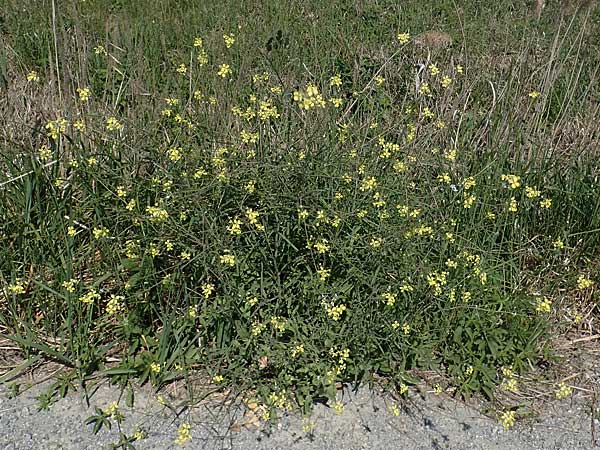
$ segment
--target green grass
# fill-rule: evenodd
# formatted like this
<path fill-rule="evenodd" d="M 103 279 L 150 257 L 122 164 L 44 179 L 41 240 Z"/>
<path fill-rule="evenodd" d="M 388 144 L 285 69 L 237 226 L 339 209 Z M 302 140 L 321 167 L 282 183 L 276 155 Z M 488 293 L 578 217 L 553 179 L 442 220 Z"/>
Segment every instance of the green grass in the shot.
<path fill-rule="evenodd" d="M 0 107 L 7 122 L 2 132 L 0 196 L 1 269 L 0 336 L 19 345 L 24 361 L 2 379 L 47 359 L 69 368 L 44 401 L 48 405 L 71 382 L 107 377 L 118 383 L 150 382 L 157 387 L 201 373 L 221 388 L 232 386 L 257 398 L 271 416 L 282 406 L 296 405 L 308 412 L 316 398 L 335 399 L 337 382 L 363 382 L 382 375 L 393 389 L 417 382 L 414 369 L 438 371 L 462 396 L 480 392 L 491 398 L 504 379 L 503 366 L 520 373 L 553 356 L 549 338 L 578 326 L 583 309 L 597 313 L 595 286 L 582 287 L 577 278 L 597 279 L 600 220 L 599 163 L 593 152 L 597 136 L 598 11 L 584 12 L 565 22 L 551 9 L 536 23 L 528 10 L 508 7 L 509 3 L 402 2 L 339 2 L 335 7 L 318 2 L 237 2 L 181 6 L 176 1 L 136 2 L 96 0 L 58 6 L 53 17 L 51 1 L 35 8 L 12 3 L 1 13 L 0 88 L 7 94 Z M 415 34 L 432 29 L 446 30 L 455 40 L 452 48 L 431 53 L 396 40 L 399 32 Z M 430 57 L 440 73 L 428 67 L 421 76 L 431 93 L 415 90 L 415 65 Z M 549 312 L 538 311 L 544 296 L 553 302 Z M 236 35 L 231 49 L 224 44 L 224 33 Z M 218 76 L 220 64 L 229 64 L 232 74 Z M 89 88 L 89 100 L 82 101 L 76 88 Z M 26 80 L 33 69 L 40 81 Z M 197 60 L 205 50 L 206 64 Z"/>

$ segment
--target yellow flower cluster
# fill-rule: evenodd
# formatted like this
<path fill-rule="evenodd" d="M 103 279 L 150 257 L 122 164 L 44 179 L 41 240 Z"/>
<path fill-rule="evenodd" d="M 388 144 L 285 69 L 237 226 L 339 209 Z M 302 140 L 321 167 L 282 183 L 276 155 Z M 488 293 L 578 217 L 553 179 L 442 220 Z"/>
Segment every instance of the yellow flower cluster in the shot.
<path fill-rule="evenodd" d="M 223 37 L 226 48 L 231 48 L 235 42 L 235 35 L 231 33 L 229 34 L 224 34 Z"/>
<path fill-rule="evenodd" d="M 106 313 L 109 315 L 116 315 L 122 313 L 124 310 L 124 306 L 123 302 L 125 298 L 120 295 L 112 295 L 106 306 Z"/>
<path fill-rule="evenodd" d="M 594 285 L 594 281 L 585 276 L 586 275 L 580 274 L 577 280 L 577 285 L 579 289 L 586 289 Z"/>
<path fill-rule="evenodd" d="M 223 78 L 225 78 L 233 73 L 229 64 L 221 64 L 217 73 L 217 75 Z"/>
<path fill-rule="evenodd" d="M 181 147 L 173 147 L 167 151 L 167 155 L 169 159 L 173 162 L 177 162 L 181 159 L 183 155 L 183 151 Z"/>
<path fill-rule="evenodd" d="M 500 422 L 503 427 L 507 430 L 513 426 L 515 425 L 516 419 L 516 412 L 513 410 L 509 411 L 507 411 L 503 413 L 500 417 Z"/>
<path fill-rule="evenodd" d="M 191 430 L 191 426 L 188 421 L 184 421 L 178 428 L 177 433 L 178 435 L 174 442 L 175 442 L 176 445 L 183 445 L 188 442 L 192 439 Z"/>
<path fill-rule="evenodd" d="M 117 131 L 124 127 L 123 126 L 115 117 L 109 117 L 106 122 L 106 129 L 109 131 Z"/>
<path fill-rule="evenodd" d="M 521 185 L 521 177 L 517 175 L 511 174 L 504 174 L 501 176 L 501 180 L 506 182 L 511 189 L 516 189 L 520 187 Z"/>
<path fill-rule="evenodd" d="M 45 126 L 47 131 L 47 135 L 53 139 L 53 140 L 57 140 L 59 136 L 65 132 L 68 124 L 67 120 L 63 118 L 56 119 L 58 120 L 48 122 Z"/>
<path fill-rule="evenodd" d="M 13 284 L 8 285 L 8 292 L 14 294 L 23 294 L 26 292 L 25 288 L 21 279 L 17 279 Z"/>
<path fill-rule="evenodd" d="M 299 90 L 294 92 L 293 95 L 294 100 L 298 103 L 300 108 L 305 110 L 309 110 L 316 107 L 325 108 L 326 103 L 319 91 L 316 85 L 308 83 L 304 91 Z"/>
<path fill-rule="evenodd" d="M 335 321 L 339 321 L 342 315 L 347 309 L 346 305 L 342 303 L 336 304 L 335 300 L 330 301 L 322 300 L 321 304 L 330 318 Z"/>
<path fill-rule="evenodd" d="M 557 389 L 555 393 L 556 398 L 558 399 L 562 399 L 568 397 L 572 395 L 572 389 L 569 385 L 568 387 L 564 382 L 562 382 L 557 385 Z"/>
<path fill-rule="evenodd" d="M 236 260 L 235 255 L 234 255 L 230 253 L 226 253 L 220 256 L 220 263 L 223 265 L 231 267 L 235 266 Z"/>
<path fill-rule="evenodd" d="M 546 313 L 546 314 L 551 312 L 552 305 L 552 301 L 546 297 L 542 297 L 544 298 L 538 298 L 537 300 L 536 311 L 540 313 Z"/>
<path fill-rule="evenodd" d="M 78 283 L 78 281 L 74 279 L 69 279 L 71 280 L 66 280 L 62 282 L 61 286 L 69 293 L 74 293 L 75 291 L 75 287 Z"/>
<path fill-rule="evenodd" d="M 109 235 L 109 231 L 108 228 L 104 227 L 93 228 L 93 234 L 95 239 L 99 239 L 107 237 Z"/>
<path fill-rule="evenodd" d="M 150 221 L 154 223 L 158 223 L 166 221 L 169 217 L 168 213 L 165 209 L 158 206 L 147 206 L 146 211 L 150 217 Z"/>
<path fill-rule="evenodd" d="M 410 34 L 408 33 L 399 33 L 397 36 L 397 38 L 398 42 L 402 45 L 407 44 L 410 40 Z"/>
<path fill-rule="evenodd" d="M 97 300 L 100 300 L 101 298 L 100 294 L 94 289 L 91 289 L 89 292 L 79 298 L 79 302 L 80 301 L 85 304 L 90 304 Z"/>
<path fill-rule="evenodd" d="M 427 275 L 427 283 L 432 289 L 435 295 L 441 295 L 442 291 L 442 287 L 446 285 L 447 283 L 448 272 L 432 272 Z"/>
<path fill-rule="evenodd" d="M 34 70 L 31 70 L 27 75 L 27 81 L 30 82 L 39 82 L 40 80 L 40 78 L 38 72 Z"/>
<path fill-rule="evenodd" d="M 397 293 L 387 292 L 385 293 L 381 294 L 382 299 L 384 300 L 387 306 L 394 306 L 395 303 L 397 299 Z"/>

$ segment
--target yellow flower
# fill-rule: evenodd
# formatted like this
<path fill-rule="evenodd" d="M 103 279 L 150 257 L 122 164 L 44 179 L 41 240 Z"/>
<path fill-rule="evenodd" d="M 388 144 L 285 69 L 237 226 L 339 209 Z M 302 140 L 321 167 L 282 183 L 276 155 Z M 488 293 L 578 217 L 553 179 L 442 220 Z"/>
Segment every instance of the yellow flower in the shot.
<path fill-rule="evenodd" d="M 40 80 L 39 76 L 37 71 L 33 70 L 27 74 L 27 81 L 30 82 L 39 82 Z"/>
<path fill-rule="evenodd" d="M 50 159 L 52 155 L 52 151 L 48 146 L 44 144 L 38 149 L 39 157 L 42 162 L 46 162 Z"/>
<path fill-rule="evenodd" d="M 213 292 L 214 292 L 215 288 L 214 284 L 210 283 L 204 283 L 202 286 L 202 290 L 204 298 L 207 299 L 210 297 Z"/>
<path fill-rule="evenodd" d="M 338 73 L 330 78 L 330 86 L 333 86 L 338 87 L 342 85 L 342 80 L 340 75 Z"/>
<path fill-rule="evenodd" d="M 99 295 L 96 291 L 97 290 L 91 289 L 88 293 L 78 298 L 80 299 L 78 300 L 85 304 L 90 304 L 97 300 L 101 299 L 100 293 Z"/>
<path fill-rule="evenodd" d="M 458 267 L 458 263 L 455 260 L 449 259 L 445 262 L 445 265 L 449 268 L 456 268 Z"/>
<path fill-rule="evenodd" d="M 423 116 L 426 118 L 430 119 L 435 117 L 435 114 L 427 107 L 425 107 L 423 111 Z"/>
<path fill-rule="evenodd" d="M 508 205 L 508 211 L 511 212 L 516 213 L 518 210 L 517 202 L 515 198 L 516 197 L 511 197 L 511 198 Z"/>
<path fill-rule="evenodd" d="M 531 98 L 534 99 L 538 98 L 541 94 L 539 91 L 532 91 L 527 95 Z"/>
<path fill-rule="evenodd" d="M 305 353 L 304 352 L 304 348 L 303 344 L 299 344 L 301 345 L 298 345 L 293 348 L 291 354 L 293 359 L 294 358 L 295 358 L 301 354 Z"/>
<path fill-rule="evenodd" d="M 167 155 L 169 159 L 173 162 L 178 162 L 182 157 L 182 150 L 181 148 L 173 147 L 167 151 Z"/>
<path fill-rule="evenodd" d="M 449 149 L 451 150 L 446 150 L 443 157 L 449 161 L 453 162 L 456 160 L 457 154 L 457 150 L 455 149 Z"/>
<path fill-rule="evenodd" d="M 207 64 L 208 62 L 208 55 L 204 49 L 202 48 L 200 48 L 196 59 L 199 65 L 199 66 L 203 66 Z"/>
<path fill-rule="evenodd" d="M 220 256 L 220 263 L 227 266 L 231 267 L 235 266 L 236 260 L 235 256 L 229 253 Z"/>
<path fill-rule="evenodd" d="M 136 429 L 134 433 L 133 433 L 131 437 L 136 441 L 137 441 L 144 439 L 146 437 L 146 433 L 144 430 L 140 429 Z"/>
<path fill-rule="evenodd" d="M 335 412 L 337 415 L 341 415 L 343 413 L 344 407 L 343 403 L 340 401 L 336 401 L 332 406 L 332 408 Z"/>
<path fill-rule="evenodd" d="M 217 75 L 221 76 L 222 78 L 226 78 L 227 76 L 232 74 L 231 68 L 230 68 L 229 64 L 221 64 L 217 73 Z"/>
<path fill-rule="evenodd" d="M 152 362 L 150 365 L 150 369 L 153 373 L 157 374 L 160 373 L 161 369 L 161 365 L 157 362 Z"/>
<path fill-rule="evenodd" d="M 317 273 L 321 281 L 325 281 L 330 277 L 331 273 L 331 269 L 326 269 L 321 265 L 317 271 Z"/>
<path fill-rule="evenodd" d="M 466 209 L 470 209 L 473 205 L 475 202 L 477 197 L 475 195 L 471 194 L 470 195 L 466 195 L 463 202 L 463 207 Z"/>
<path fill-rule="evenodd" d="M 572 395 L 572 389 L 569 385 L 568 387 L 564 382 L 562 382 L 557 385 L 557 389 L 555 393 L 557 399 L 562 399 Z"/>
<path fill-rule="evenodd" d="M 203 45 L 203 39 L 198 37 L 197 36 L 194 40 L 193 46 L 196 47 L 202 47 Z"/>
<path fill-rule="evenodd" d="M 245 213 L 247 220 L 248 218 L 249 223 L 254 225 L 258 224 L 258 218 L 261 214 L 257 211 L 255 211 L 251 208 L 247 208 Z"/>
<path fill-rule="evenodd" d="M 24 294 L 26 291 L 24 287 L 21 279 L 17 279 L 14 283 L 9 285 L 8 288 L 9 293 L 16 294 Z"/>
<path fill-rule="evenodd" d="M 474 177 L 469 177 L 463 181 L 463 186 L 465 190 L 468 190 L 476 185 L 476 182 Z"/>
<path fill-rule="evenodd" d="M 247 130 L 242 130 L 240 133 L 241 138 L 243 143 L 255 143 L 257 142 L 259 137 L 259 133 L 258 132 L 254 133 L 246 131 Z"/>
<path fill-rule="evenodd" d="M 187 72 L 187 66 L 183 63 L 182 63 L 177 67 L 176 72 L 182 75 L 185 75 Z"/>
<path fill-rule="evenodd" d="M 431 90 L 429 85 L 426 81 L 425 83 L 422 83 L 419 89 L 419 93 L 422 95 L 426 95 L 430 96 L 431 94 Z"/>
<path fill-rule="evenodd" d="M 106 306 L 106 313 L 109 315 L 115 315 L 123 312 L 124 308 L 123 301 L 125 297 L 118 295 L 112 295 Z"/>
<path fill-rule="evenodd" d="M 75 121 L 73 125 L 76 130 L 82 132 L 84 132 L 86 129 L 86 124 L 84 120 L 82 119 L 78 119 L 80 120 Z"/>
<path fill-rule="evenodd" d="M 397 293 L 388 292 L 387 293 L 383 293 L 381 296 L 384 301 L 385 301 L 387 306 L 391 306 L 390 307 L 394 305 L 397 299 Z"/>
<path fill-rule="evenodd" d="M 45 126 L 48 136 L 55 140 L 57 140 L 60 135 L 66 131 L 67 124 L 68 124 L 67 120 L 63 118 L 56 119 L 58 120 L 48 122 Z"/>
<path fill-rule="evenodd" d="M 501 176 L 501 180 L 507 182 L 511 189 L 517 189 L 521 184 L 521 177 L 516 175 L 510 174 L 504 174 Z"/>
<path fill-rule="evenodd" d="M 223 37 L 225 44 L 228 49 L 232 47 L 232 46 L 235 42 L 235 38 L 234 34 L 224 34 Z"/>
<path fill-rule="evenodd" d="M 341 98 L 331 98 L 329 99 L 330 103 L 336 108 L 340 108 L 343 103 L 343 99 Z"/>
<path fill-rule="evenodd" d="M 432 76 L 435 76 L 439 74 L 440 72 L 439 68 L 434 64 L 430 64 L 428 68 Z"/>
<path fill-rule="evenodd" d="M 564 248 L 564 242 L 559 238 L 557 238 L 553 243 L 553 247 L 560 250 Z"/>
<path fill-rule="evenodd" d="M 442 80 L 441 84 L 443 88 L 448 88 L 452 82 L 452 79 L 447 75 L 445 75 L 442 79 Z"/>
<path fill-rule="evenodd" d="M 361 184 L 359 188 L 362 191 L 368 191 L 372 190 L 377 187 L 377 182 L 375 178 L 376 177 L 368 177 L 361 181 Z"/>
<path fill-rule="evenodd" d="M 327 243 L 327 240 L 324 239 L 319 242 L 317 242 L 312 245 L 316 250 L 319 254 L 323 254 L 329 251 L 330 247 Z"/>
<path fill-rule="evenodd" d="M 240 219 L 236 218 L 235 219 L 231 219 L 228 226 L 228 230 L 231 235 L 240 235 L 242 231 L 241 228 L 242 222 Z"/>
<path fill-rule="evenodd" d="M 449 184 L 451 183 L 451 178 L 447 172 L 446 172 L 437 176 L 437 181 L 442 183 Z"/>
<path fill-rule="evenodd" d="M 124 125 L 120 124 L 116 118 L 111 116 L 107 120 L 106 125 L 106 129 L 109 131 L 115 131 L 120 130 L 123 126 Z"/>
<path fill-rule="evenodd" d="M 410 40 L 410 34 L 408 33 L 400 33 L 397 35 L 397 39 L 400 44 L 403 45 L 409 42 Z"/>
<path fill-rule="evenodd" d="M 109 234 L 109 230 L 105 227 L 101 227 L 97 228 L 94 228 L 93 230 L 93 234 L 95 239 L 100 239 L 108 236 Z"/>
<path fill-rule="evenodd" d="M 150 216 L 150 221 L 154 223 L 158 223 L 166 221 L 169 217 L 169 216 L 168 212 L 164 209 L 160 207 L 156 206 L 148 206 L 146 207 L 146 211 Z"/>
<path fill-rule="evenodd" d="M 194 174 L 193 177 L 194 179 L 198 179 L 208 174 L 208 172 L 202 167 L 198 169 L 197 169 Z"/>
<path fill-rule="evenodd" d="M 513 426 L 514 426 L 516 417 L 516 412 L 514 411 L 505 411 L 500 417 L 500 422 L 505 429 L 507 430 Z"/>
<path fill-rule="evenodd" d="M 77 88 L 77 92 L 79 96 L 79 98 L 82 102 L 86 102 L 89 100 L 91 93 L 90 94 L 90 90 L 87 86 L 86 88 Z"/>
<path fill-rule="evenodd" d="M 341 316 L 345 312 L 347 308 L 345 304 L 341 303 L 337 305 L 333 299 L 331 302 L 325 301 L 327 300 L 322 300 L 321 304 L 326 311 L 327 315 L 333 320 L 336 321 L 340 320 Z"/>
<path fill-rule="evenodd" d="M 96 55 L 107 55 L 107 52 L 104 46 L 100 44 L 98 46 L 94 47 L 94 49 L 93 50 Z"/>
<path fill-rule="evenodd" d="M 537 300 L 536 311 L 542 313 L 550 313 L 551 311 L 552 301 L 546 297 Z"/>
<path fill-rule="evenodd" d="M 581 274 L 579 276 L 577 280 L 577 285 L 579 289 L 586 289 L 594 285 L 594 281 L 586 277 L 585 275 Z"/>
<path fill-rule="evenodd" d="M 541 196 L 541 191 L 538 190 L 534 187 L 526 186 L 525 189 L 526 196 L 529 198 L 537 198 Z"/>
<path fill-rule="evenodd" d="M 183 445 L 188 442 L 192 439 L 191 431 L 191 427 L 189 423 L 190 422 L 184 421 L 179 427 L 177 431 L 178 436 L 177 437 L 174 442 L 178 445 Z"/>
<path fill-rule="evenodd" d="M 383 238 L 379 237 L 377 238 L 373 238 L 369 243 L 370 246 L 374 248 L 380 248 L 383 243 Z"/>
<path fill-rule="evenodd" d="M 540 202 L 540 207 L 545 209 L 549 209 L 552 205 L 552 200 L 548 198 L 544 199 L 543 198 Z"/>
<path fill-rule="evenodd" d="M 126 191 L 124 186 L 120 185 L 116 187 L 116 193 L 119 198 L 122 198 L 126 196 L 127 195 L 127 191 Z"/>
<path fill-rule="evenodd" d="M 119 410 L 119 407 L 117 401 L 112 401 L 107 407 L 105 411 L 105 414 L 109 416 L 114 417 L 118 414 Z"/>

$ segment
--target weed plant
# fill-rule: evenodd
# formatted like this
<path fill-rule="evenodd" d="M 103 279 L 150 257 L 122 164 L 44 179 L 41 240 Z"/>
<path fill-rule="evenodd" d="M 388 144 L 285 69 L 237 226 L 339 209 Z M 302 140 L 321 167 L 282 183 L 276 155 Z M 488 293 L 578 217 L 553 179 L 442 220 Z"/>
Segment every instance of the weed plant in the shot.
<path fill-rule="evenodd" d="M 361 382 L 378 374 L 406 394 L 406 386 L 416 382 L 415 369 L 439 371 L 459 394 L 483 393 L 491 398 L 508 373 L 521 373 L 552 356 L 548 343 L 556 324 L 560 330 L 579 325 L 585 312 L 596 312 L 600 213 L 596 71 L 585 58 L 592 53 L 585 21 L 561 25 L 554 39 L 544 42 L 522 40 L 502 68 L 487 65 L 484 51 L 455 43 L 452 49 L 430 52 L 412 46 L 410 31 L 422 29 L 415 14 L 412 30 L 402 25 L 403 10 L 357 11 L 345 3 L 339 12 L 305 2 L 292 6 L 289 17 L 307 18 L 296 24 L 273 2 L 265 24 L 224 10 L 209 16 L 196 28 L 175 2 L 156 1 L 156 8 L 141 12 L 139 2 L 88 1 L 68 6 L 59 1 L 23 18 L 14 5 L 5 14 L 3 34 L 2 65 L 5 92 L 0 191 L 0 335 L 18 344 L 25 358 L 4 380 L 45 358 L 65 365 L 68 374 L 47 399 L 48 404 L 69 383 L 103 376 L 126 385 L 132 379 L 158 387 L 202 374 L 217 388 L 235 387 L 256 397 L 267 420 L 282 408 L 302 407 L 307 413 L 316 399 L 335 399 L 338 382 Z M 523 18 L 509 22 L 517 31 L 512 43 L 532 32 Z M 376 27 L 368 14 L 376 14 L 386 26 Z M 444 4 L 444 14 L 455 18 L 452 7 Z M 109 19 L 104 20 L 101 7 L 108 7 Z"/>

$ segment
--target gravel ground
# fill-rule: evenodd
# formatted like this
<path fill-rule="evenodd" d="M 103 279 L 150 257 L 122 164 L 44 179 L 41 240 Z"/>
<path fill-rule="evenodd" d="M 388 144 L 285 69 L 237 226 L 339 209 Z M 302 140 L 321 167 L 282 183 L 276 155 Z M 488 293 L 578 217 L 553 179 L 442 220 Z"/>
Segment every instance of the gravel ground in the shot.
<path fill-rule="evenodd" d="M 193 439 L 180 448 L 191 449 L 342 449 L 347 450 L 370 449 L 504 449 L 519 450 L 542 449 L 585 449 L 600 448 L 600 440 L 593 441 L 589 402 L 576 394 L 569 399 L 551 402 L 536 419 L 519 423 L 507 432 L 496 421 L 479 413 L 476 405 L 469 406 L 443 395 L 436 396 L 430 393 L 415 393 L 400 405 L 399 415 L 395 416 L 389 408 L 394 402 L 388 397 L 364 387 L 355 392 L 343 391 L 340 396 L 345 409 L 340 416 L 324 405 L 317 405 L 314 414 L 310 419 L 314 426 L 311 432 L 303 431 L 307 421 L 296 415 L 286 415 L 275 425 L 259 428 L 239 425 L 251 416 L 243 417 L 242 407 L 214 401 L 177 417 L 160 403 L 149 389 L 142 388 L 137 391 L 135 409 L 126 408 L 124 400 L 119 403 L 124 416 L 123 431 L 130 434 L 137 427 L 147 430 L 147 437 L 134 443 L 138 450 L 150 449 L 154 450 L 175 448 L 174 440 L 177 435 L 177 427 L 184 420 L 190 420 Z M 102 385 L 91 398 L 89 408 L 79 393 L 70 393 L 47 410 L 38 412 L 36 396 L 43 392 L 47 383 L 33 387 L 15 398 L 10 398 L 7 388 L 0 385 L 0 449 L 13 450 L 37 449 L 54 450 L 110 449 L 110 444 L 118 441 L 117 429 L 103 429 L 96 435 L 92 435 L 92 425 L 85 425 L 85 419 L 94 413 L 94 405 L 104 408 L 119 397 L 119 389 Z M 600 430 L 600 423 L 596 420 L 594 426 Z"/>

